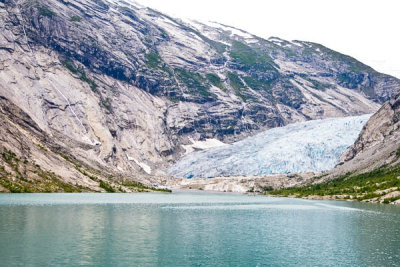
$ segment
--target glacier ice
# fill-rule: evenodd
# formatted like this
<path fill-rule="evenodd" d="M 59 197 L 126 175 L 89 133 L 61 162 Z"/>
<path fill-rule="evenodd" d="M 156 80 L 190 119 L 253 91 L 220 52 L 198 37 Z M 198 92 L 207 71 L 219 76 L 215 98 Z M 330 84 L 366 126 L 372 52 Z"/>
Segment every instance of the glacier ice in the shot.
<path fill-rule="evenodd" d="M 367 115 L 339 118 L 333 118 L 290 124 L 283 127 L 270 129 L 232 144 L 227 144 L 191 153 L 183 157 L 168 169 L 168 173 L 176 177 L 186 178 L 199 177 L 207 178 L 221 176 L 254 176 L 268 174 L 294 173 L 324 171 L 333 168 L 338 162 L 340 156 L 357 138 L 363 126 L 371 115 Z"/>

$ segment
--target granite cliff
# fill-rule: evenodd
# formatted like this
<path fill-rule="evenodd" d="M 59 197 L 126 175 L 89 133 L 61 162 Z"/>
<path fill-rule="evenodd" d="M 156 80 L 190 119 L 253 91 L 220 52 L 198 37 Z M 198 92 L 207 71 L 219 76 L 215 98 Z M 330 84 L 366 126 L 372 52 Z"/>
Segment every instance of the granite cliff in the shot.
<path fill-rule="evenodd" d="M 61 180 L 89 187 L 90 180 L 77 169 L 77 165 L 112 182 L 119 177 L 134 178 L 150 186 L 158 184 L 152 177 L 164 176 L 166 168 L 188 151 L 193 151 L 200 144 L 230 143 L 271 128 L 308 120 L 374 113 L 400 86 L 400 81 L 393 77 L 379 73 L 351 57 L 341 54 L 319 44 L 302 41 L 287 41 L 275 37 L 264 39 L 238 29 L 216 23 L 203 23 L 176 19 L 129 1 L 105 0 L 0 0 L 0 94 L 2 101 L 2 121 L 4 134 L 0 144 L 3 153 L 10 152 L 55 173 Z M 17 111 L 24 119 L 12 115 Z M 94 181 L 93 188 L 98 187 L 98 181 Z M 13 106 L 13 113 L 6 110 Z M 57 166 L 66 166 L 64 171 Z"/>

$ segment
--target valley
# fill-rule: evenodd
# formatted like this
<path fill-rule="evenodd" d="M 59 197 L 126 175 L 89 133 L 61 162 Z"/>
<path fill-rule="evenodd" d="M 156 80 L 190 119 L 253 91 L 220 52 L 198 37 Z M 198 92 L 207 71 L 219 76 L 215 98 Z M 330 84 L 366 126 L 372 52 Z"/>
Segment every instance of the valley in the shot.
<path fill-rule="evenodd" d="M 130 1 L 108 0 L 56 0 L 52 1 L 2 0 L 0 4 L 0 144 L 0 192 L 129 192 L 163 190 L 167 188 L 193 188 L 210 190 L 264 193 L 293 186 L 326 183 L 333 179 L 360 175 L 384 168 L 396 168 L 398 160 L 395 156 L 398 146 L 398 95 L 400 79 L 379 72 L 355 59 L 317 43 L 297 40 L 289 41 L 276 37 L 264 38 L 220 23 L 178 19 Z M 308 196 L 312 193 L 302 193 L 297 196 Z"/>

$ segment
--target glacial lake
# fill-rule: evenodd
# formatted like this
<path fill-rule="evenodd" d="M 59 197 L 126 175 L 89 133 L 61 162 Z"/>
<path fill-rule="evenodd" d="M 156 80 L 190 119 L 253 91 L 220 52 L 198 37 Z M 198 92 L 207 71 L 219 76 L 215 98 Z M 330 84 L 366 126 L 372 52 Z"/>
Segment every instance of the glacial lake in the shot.
<path fill-rule="evenodd" d="M 350 202 L 316 201 L 297 199 L 210 193 L 183 193 L 161 194 L 146 193 L 142 194 L 0 194 L 0 266 L 400 266 L 400 206 Z"/>

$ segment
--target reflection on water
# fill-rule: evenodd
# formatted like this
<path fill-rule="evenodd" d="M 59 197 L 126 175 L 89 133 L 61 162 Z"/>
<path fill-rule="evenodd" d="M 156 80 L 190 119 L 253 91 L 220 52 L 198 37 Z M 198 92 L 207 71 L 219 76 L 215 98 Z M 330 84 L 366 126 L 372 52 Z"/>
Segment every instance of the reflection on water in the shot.
<path fill-rule="evenodd" d="M 400 206 L 357 203 L 317 201 L 216 194 L 46 194 L 0 195 L 0 266 L 24 265 L 29 266 L 67 265 L 126 266 L 309 266 L 400 266 Z"/>

